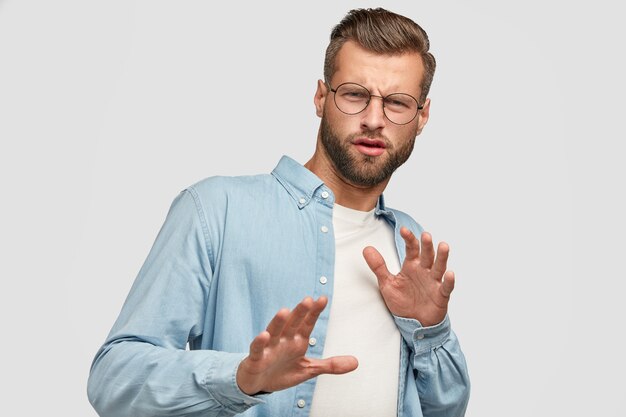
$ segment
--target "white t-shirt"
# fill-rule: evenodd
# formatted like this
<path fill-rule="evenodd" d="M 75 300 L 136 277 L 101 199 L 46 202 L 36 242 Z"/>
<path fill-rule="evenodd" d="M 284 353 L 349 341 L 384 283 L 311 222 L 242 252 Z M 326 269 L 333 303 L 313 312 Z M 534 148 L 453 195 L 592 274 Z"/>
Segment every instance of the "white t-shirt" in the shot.
<path fill-rule="evenodd" d="M 361 252 L 367 246 L 373 246 L 382 254 L 391 273 L 399 273 L 400 267 L 394 241 L 394 230 L 384 219 L 375 217 L 374 210 L 366 212 L 351 209 L 335 204 L 333 210 L 333 222 L 335 241 L 335 265 L 332 300 L 323 357 L 339 355 L 353 355 L 359 360 L 359 367 L 353 372 L 343 375 L 323 375 L 318 377 L 311 407 L 310 417 L 356 416 L 397 417 L 397 401 L 401 336 L 378 288 L 377 278 L 369 268 Z"/>

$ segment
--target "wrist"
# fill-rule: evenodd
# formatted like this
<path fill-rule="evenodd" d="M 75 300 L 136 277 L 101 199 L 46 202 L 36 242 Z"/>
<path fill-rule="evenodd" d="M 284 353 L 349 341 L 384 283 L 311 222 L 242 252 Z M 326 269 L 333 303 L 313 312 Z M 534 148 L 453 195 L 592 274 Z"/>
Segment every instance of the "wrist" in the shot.
<path fill-rule="evenodd" d="M 435 312 L 430 312 L 426 314 L 423 312 L 418 311 L 406 316 L 396 314 L 395 316 L 400 318 L 416 320 L 419 322 L 422 327 L 430 327 L 435 326 L 441 323 L 445 320 L 447 313 L 447 309 Z"/>
<path fill-rule="evenodd" d="M 247 358 L 245 358 L 239 365 L 236 374 L 236 382 L 240 390 L 245 394 L 251 396 L 256 394 L 261 390 L 255 390 L 254 384 L 252 384 L 248 377 L 246 373 L 242 368 L 245 367 L 245 362 Z"/>

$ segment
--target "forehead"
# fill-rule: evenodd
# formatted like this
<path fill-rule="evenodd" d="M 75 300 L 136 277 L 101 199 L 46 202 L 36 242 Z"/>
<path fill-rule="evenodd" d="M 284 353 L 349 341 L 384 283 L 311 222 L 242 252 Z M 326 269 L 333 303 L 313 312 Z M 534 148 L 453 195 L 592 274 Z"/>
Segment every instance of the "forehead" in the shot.
<path fill-rule="evenodd" d="M 352 41 L 347 41 L 338 52 L 335 62 L 335 71 L 331 81 L 333 86 L 346 82 L 355 82 L 363 85 L 375 93 L 381 92 L 387 94 L 394 92 L 404 92 L 418 96 L 420 92 L 420 83 L 423 77 L 424 69 L 421 57 L 417 52 L 390 55 L 386 54 L 379 54 L 365 49 Z"/>

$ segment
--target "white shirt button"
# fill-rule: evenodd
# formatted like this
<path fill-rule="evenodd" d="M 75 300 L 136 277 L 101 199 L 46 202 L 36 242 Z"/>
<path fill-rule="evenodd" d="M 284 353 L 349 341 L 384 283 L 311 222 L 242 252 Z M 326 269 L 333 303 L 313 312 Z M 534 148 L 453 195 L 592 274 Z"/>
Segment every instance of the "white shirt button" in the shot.
<path fill-rule="evenodd" d="M 303 198 L 300 198 L 299 200 L 299 204 L 305 204 L 306 202 L 307 201 Z"/>
<path fill-rule="evenodd" d="M 422 340 L 424 338 L 424 334 L 423 333 L 419 333 L 416 337 L 418 340 Z"/>
<path fill-rule="evenodd" d="M 329 193 L 327 191 L 323 191 L 321 194 L 321 196 L 323 199 L 327 199 L 329 197 Z"/>
<path fill-rule="evenodd" d="M 309 340 L 309 345 L 311 346 L 315 346 L 317 342 L 316 338 L 312 337 Z"/>
<path fill-rule="evenodd" d="M 297 402 L 297 406 L 300 408 L 304 408 L 306 404 L 305 400 L 301 399 L 300 398 Z"/>
<path fill-rule="evenodd" d="M 323 285 L 325 285 L 328 281 L 327 277 L 323 276 L 321 276 L 319 280 L 319 282 Z"/>
<path fill-rule="evenodd" d="M 320 230 L 322 231 L 320 232 L 327 233 L 329 230 L 327 226 L 322 226 Z"/>

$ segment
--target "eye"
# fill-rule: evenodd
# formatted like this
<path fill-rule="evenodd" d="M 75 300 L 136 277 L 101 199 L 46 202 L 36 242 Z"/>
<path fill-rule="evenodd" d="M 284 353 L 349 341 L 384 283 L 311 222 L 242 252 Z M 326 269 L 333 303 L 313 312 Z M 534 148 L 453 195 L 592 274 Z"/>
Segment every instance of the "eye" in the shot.
<path fill-rule="evenodd" d="M 340 86 L 337 90 L 336 95 L 342 100 L 346 102 L 362 103 L 366 103 L 369 101 L 370 97 L 369 91 L 362 86 L 354 83 L 345 83 Z"/>
<path fill-rule="evenodd" d="M 403 107 L 407 108 L 408 106 L 406 103 L 399 100 L 389 100 L 388 99 L 387 104 L 392 106 Z"/>
<path fill-rule="evenodd" d="M 341 96 L 347 99 L 352 100 L 366 100 L 369 98 L 369 94 L 368 94 L 362 90 L 347 90 L 341 92 Z"/>
<path fill-rule="evenodd" d="M 385 107 L 393 111 L 401 112 L 417 107 L 416 101 L 409 96 L 404 94 L 392 94 L 385 99 Z"/>

